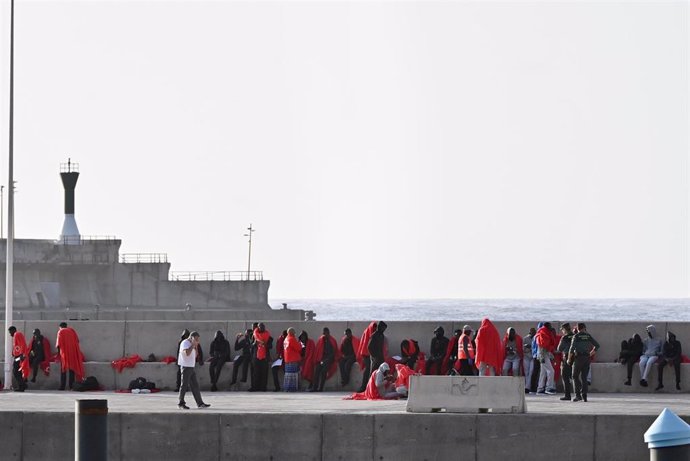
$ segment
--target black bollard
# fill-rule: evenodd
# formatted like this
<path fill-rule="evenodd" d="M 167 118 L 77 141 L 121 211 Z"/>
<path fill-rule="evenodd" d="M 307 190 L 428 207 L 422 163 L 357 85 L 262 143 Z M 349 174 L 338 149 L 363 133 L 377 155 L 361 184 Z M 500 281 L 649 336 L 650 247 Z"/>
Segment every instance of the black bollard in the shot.
<path fill-rule="evenodd" d="M 690 426 L 671 411 L 665 408 L 654 422 L 644 434 L 644 439 L 650 450 L 650 461 L 685 461 L 690 459 Z"/>
<path fill-rule="evenodd" d="M 107 423 L 108 411 L 107 400 L 75 400 L 75 461 L 107 461 L 108 457 L 108 438 Z"/>

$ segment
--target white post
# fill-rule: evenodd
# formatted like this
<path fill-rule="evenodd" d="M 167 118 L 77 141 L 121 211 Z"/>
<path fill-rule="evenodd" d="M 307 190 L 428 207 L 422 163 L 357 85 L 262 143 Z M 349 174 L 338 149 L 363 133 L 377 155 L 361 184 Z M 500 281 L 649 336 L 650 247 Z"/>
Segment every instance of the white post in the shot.
<path fill-rule="evenodd" d="M 13 104 L 14 100 L 13 96 L 14 82 L 13 76 L 14 64 L 14 0 L 11 0 L 10 31 L 10 88 L 9 107 L 10 111 L 9 124 L 9 152 L 8 185 L 8 221 L 6 271 L 5 342 L 5 348 L 4 387 L 7 391 L 11 388 L 12 378 L 12 338 L 7 330 L 13 323 L 13 256 L 14 220 L 13 153 Z"/>

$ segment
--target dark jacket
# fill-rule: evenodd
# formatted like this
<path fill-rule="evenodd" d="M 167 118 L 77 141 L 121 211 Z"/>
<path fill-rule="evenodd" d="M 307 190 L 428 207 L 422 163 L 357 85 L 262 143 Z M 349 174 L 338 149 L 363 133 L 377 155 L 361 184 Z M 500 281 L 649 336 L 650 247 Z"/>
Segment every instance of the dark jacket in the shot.
<path fill-rule="evenodd" d="M 231 352 L 229 343 L 221 331 L 217 331 L 215 336 L 212 342 L 211 341 L 209 352 L 212 359 L 215 363 L 219 362 L 223 363 L 229 361 Z"/>

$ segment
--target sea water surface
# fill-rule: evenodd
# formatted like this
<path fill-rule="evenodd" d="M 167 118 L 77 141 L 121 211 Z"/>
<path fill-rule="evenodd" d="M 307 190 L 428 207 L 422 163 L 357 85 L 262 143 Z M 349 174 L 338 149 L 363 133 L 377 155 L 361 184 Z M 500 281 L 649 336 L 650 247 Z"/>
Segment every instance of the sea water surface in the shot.
<path fill-rule="evenodd" d="M 288 303 L 288 308 L 310 310 L 317 314 L 315 320 L 368 321 L 373 319 L 415 321 L 448 321 L 479 320 L 485 316 L 493 320 L 515 320 L 570 319 L 576 321 L 616 320 L 623 321 L 690 321 L 690 298 L 680 299 L 410 299 L 270 299 L 271 308 L 282 309 L 282 303 Z"/>

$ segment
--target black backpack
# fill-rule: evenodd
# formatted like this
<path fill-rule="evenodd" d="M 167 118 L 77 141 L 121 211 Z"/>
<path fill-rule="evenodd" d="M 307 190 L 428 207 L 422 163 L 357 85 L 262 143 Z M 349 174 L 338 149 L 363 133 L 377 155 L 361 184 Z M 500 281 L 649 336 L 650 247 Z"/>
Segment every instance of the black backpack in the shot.
<path fill-rule="evenodd" d="M 83 392 L 88 391 L 94 391 L 100 389 L 100 385 L 96 377 L 92 376 L 87 376 L 82 382 L 78 382 L 74 384 L 73 389 L 75 391 Z"/>
<path fill-rule="evenodd" d="M 129 384 L 129 388 L 130 390 L 137 389 L 148 389 L 150 390 L 155 388 L 155 384 L 156 383 L 147 381 L 147 379 L 142 377 L 139 377 L 134 380 L 132 380 Z"/>

